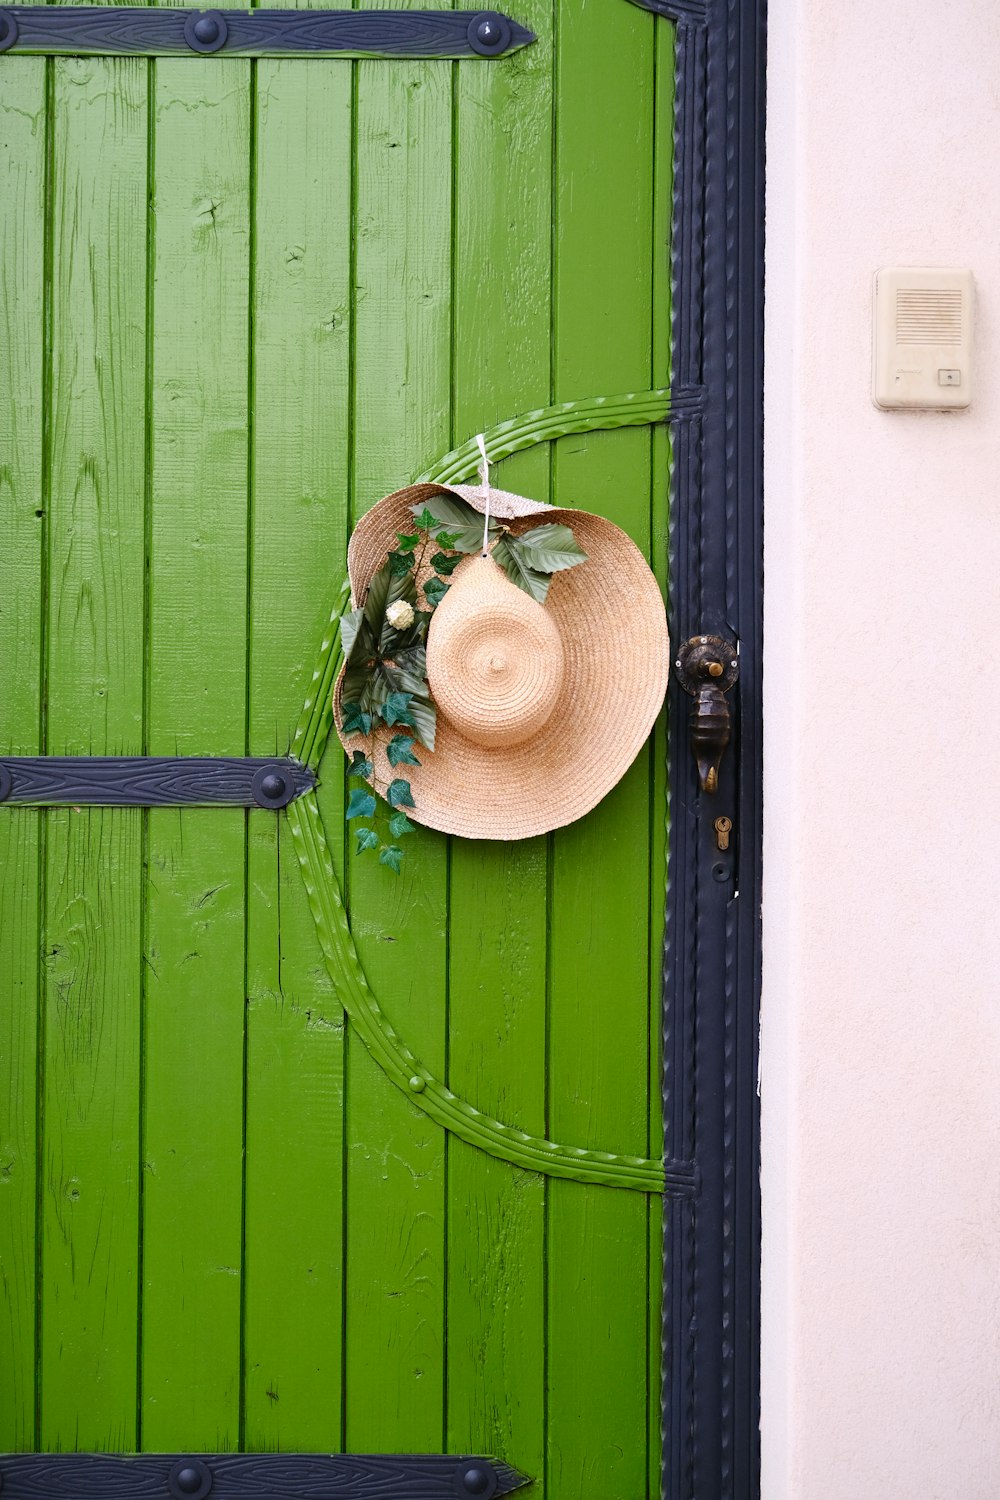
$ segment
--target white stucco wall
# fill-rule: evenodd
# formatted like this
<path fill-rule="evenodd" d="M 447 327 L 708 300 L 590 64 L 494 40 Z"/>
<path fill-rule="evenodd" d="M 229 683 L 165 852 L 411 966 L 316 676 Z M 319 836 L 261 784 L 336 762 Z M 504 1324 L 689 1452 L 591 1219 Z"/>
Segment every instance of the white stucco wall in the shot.
<path fill-rule="evenodd" d="M 766 400 L 766 718 L 763 1042 L 763 1500 L 995 1500 L 1000 1493 L 1000 367 L 1000 6 L 993 0 L 769 0 Z M 970 266 L 977 282 L 975 407 L 964 415 L 881 413 L 870 403 L 871 279 L 880 264 Z"/>

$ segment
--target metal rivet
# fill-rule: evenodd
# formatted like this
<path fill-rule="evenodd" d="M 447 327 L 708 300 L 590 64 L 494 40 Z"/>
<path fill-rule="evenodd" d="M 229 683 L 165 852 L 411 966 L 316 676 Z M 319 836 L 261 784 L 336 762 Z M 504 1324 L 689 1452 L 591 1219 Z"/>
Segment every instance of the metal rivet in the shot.
<path fill-rule="evenodd" d="M 510 25 L 505 17 L 496 13 L 484 12 L 472 17 L 467 30 L 469 44 L 473 51 L 480 55 L 495 56 L 506 50 L 510 45 L 512 33 Z"/>
<path fill-rule="evenodd" d="M 425 1080 L 418 1075 L 414 1075 L 409 1080 L 409 1087 L 413 1092 L 418 1093 L 423 1092 L 426 1086 Z"/>
<path fill-rule="evenodd" d="M 211 1489 L 213 1481 L 211 1472 L 207 1465 L 198 1458 L 186 1457 L 178 1460 L 171 1469 L 168 1481 L 170 1492 L 179 1500 L 204 1500 Z"/>
<path fill-rule="evenodd" d="M 9 10 L 0 10 L 0 52 L 6 51 L 14 45 L 18 36 L 18 27 L 16 19 Z"/>
<path fill-rule="evenodd" d="M 254 798 L 259 806 L 271 809 L 278 809 L 287 805 L 295 794 L 294 784 L 281 767 L 272 764 L 263 766 L 254 774 L 251 785 Z"/>
<path fill-rule="evenodd" d="M 458 1466 L 455 1476 L 455 1487 L 459 1495 L 465 1497 L 482 1497 L 487 1500 L 495 1494 L 498 1482 L 497 1474 L 492 1465 L 482 1461 L 470 1462 L 466 1460 Z"/>
<path fill-rule="evenodd" d="M 184 23 L 184 38 L 193 51 L 206 54 L 220 50 L 226 43 L 228 36 L 228 26 L 222 12 L 215 10 L 200 12 L 192 12 Z"/>

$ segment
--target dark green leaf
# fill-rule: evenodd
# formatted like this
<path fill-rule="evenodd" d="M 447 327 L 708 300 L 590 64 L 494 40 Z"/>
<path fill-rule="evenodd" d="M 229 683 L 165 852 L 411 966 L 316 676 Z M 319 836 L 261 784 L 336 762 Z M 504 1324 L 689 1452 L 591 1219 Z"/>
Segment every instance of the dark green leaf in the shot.
<path fill-rule="evenodd" d="M 430 531 L 437 524 L 434 517 L 425 505 L 421 507 L 417 506 L 410 507 L 415 517 L 415 525 L 423 531 Z"/>
<path fill-rule="evenodd" d="M 544 604 L 550 583 L 550 575 L 535 570 L 519 546 L 517 539 L 508 535 L 500 539 L 493 548 L 490 555 L 514 583 L 538 602 Z"/>
<path fill-rule="evenodd" d="M 413 694 L 404 692 L 390 692 L 381 708 L 381 715 L 387 725 L 402 724 L 412 726 L 413 721 L 409 711 L 409 705 Z"/>
<path fill-rule="evenodd" d="M 403 812 L 396 812 L 390 817 L 389 826 L 392 836 L 396 838 L 416 832 L 416 827 Z"/>
<path fill-rule="evenodd" d="M 443 530 L 438 530 L 435 539 L 440 547 L 449 550 L 455 549 L 456 539 L 456 535 L 450 532 Z"/>
<path fill-rule="evenodd" d="M 431 752 L 435 748 L 436 710 L 426 690 L 423 695 L 415 694 L 410 704 L 409 710 L 413 720 L 413 725 L 418 741 Z"/>
<path fill-rule="evenodd" d="M 374 815 L 376 810 L 376 800 L 369 790 L 358 788 L 351 791 L 345 817 L 346 821 L 357 817 L 370 817 Z"/>
<path fill-rule="evenodd" d="M 372 762 L 361 750 L 353 750 L 352 759 L 349 769 L 349 775 L 367 779 L 373 775 L 373 767 Z"/>
<path fill-rule="evenodd" d="M 420 760 L 413 754 L 414 738 L 403 734 L 397 734 L 389 742 L 386 748 L 386 752 L 390 765 L 394 767 L 400 764 L 420 765 Z"/>
<path fill-rule="evenodd" d="M 516 544 L 532 568 L 540 572 L 551 573 L 567 569 L 587 560 L 587 555 L 576 541 L 570 528 L 562 524 L 548 523 L 521 533 L 516 539 Z"/>
<path fill-rule="evenodd" d="M 439 551 L 431 558 L 431 564 L 436 572 L 444 576 L 450 576 L 463 559 L 461 554 L 449 555 Z"/>
<path fill-rule="evenodd" d="M 392 604 L 402 599 L 407 601 L 416 611 L 417 601 L 416 583 L 412 569 L 406 572 L 389 578 L 383 606 L 383 612 L 380 623 L 377 629 L 378 653 L 382 658 L 391 657 L 396 646 L 403 640 L 409 638 L 411 627 L 402 632 L 397 631 L 386 618 L 385 611 Z"/>
<path fill-rule="evenodd" d="M 341 642 L 346 662 L 351 662 L 351 657 L 358 640 L 364 618 L 364 610 L 359 608 L 346 613 L 340 620 L 340 628 Z"/>
<path fill-rule="evenodd" d="M 386 796 L 390 806 L 394 808 L 415 806 L 409 782 L 398 777 L 390 783 Z"/>
<path fill-rule="evenodd" d="M 380 840 L 374 830 L 366 827 L 360 827 L 355 830 L 356 844 L 356 851 L 359 855 L 369 849 L 379 848 Z"/>
<path fill-rule="evenodd" d="M 450 585 L 444 583 L 440 578 L 432 577 L 426 581 L 423 587 L 425 596 L 429 604 L 436 608 L 450 588 Z"/>
<path fill-rule="evenodd" d="M 343 702 L 343 720 L 342 724 L 343 732 L 348 735 L 359 734 L 370 735 L 372 724 L 372 715 L 361 710 L 358 702 Z"/>
<path fill-rule="evenodd" d="M 391 577 L 397 577 L 402 576 L 409 572 L 414 566 L 415 558 L 412 552 L 406 553 L 399 551 L 389 551 L 388 556 L 388 564 Z"/>
<path fill-rule="evenodd" d="M 391 580 L 389 566 L 383 566 L 373 575 L 366 594 L 363 607 L 364 620 L 369 627 L 376 642 L 380 639 L 384 623 L 385 610 L 388 603 Z"/>
<path fill-rule="evenodd" d="M 466 553 L 472 553 L 481 550 L 485 519 L 474 509 L 456 496 L 439 494 L 434 496 L 425 503 L 425 507 L 435 522 L 447 527 L 450 548 Z M 498 534 L 499 528 L 491 519 L 490 526 L 490 535 Z M 442 546 L 446 545 L 439 535 L 438 540 Z"/>
<path fill-rule="evenodd" d="M 379 853 L 379 863 L 388 867 L 396 873 L 400 873 L 403 857 L 403 851 L 397 846 L 388 846 Z"/>
<path fill-rule="evenodd" d="M 420 540 L 420 535 L 418 531 L 412 534 L 397 533 L 397 537 L 399 545 L 399 551 L 403 553 L 413 551 L 416 547 Z"/>
<path fill-rule="evenodd" d="M 412 645 L 396 650 L 389 666 L 393 666 L 399 671 L 422 678 L 426 678 L 426 651 L 423 643 L 419 641 Z"/>

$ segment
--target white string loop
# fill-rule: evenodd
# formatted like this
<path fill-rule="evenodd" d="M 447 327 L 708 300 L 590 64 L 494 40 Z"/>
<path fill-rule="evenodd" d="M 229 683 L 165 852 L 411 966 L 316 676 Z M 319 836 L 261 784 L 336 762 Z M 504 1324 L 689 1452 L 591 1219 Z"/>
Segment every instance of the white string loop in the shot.
<path fill-rule="evenodd" d="M 481 433 L 476 435 L 476 441 L 482 457 L 481 476 L 485 502 L 484 527 L 482 550 L 482 557 L 488 557 L 488 548 L 490 513 L 490 499 L 489 462 L 484 439 L 484 435 Z"/>

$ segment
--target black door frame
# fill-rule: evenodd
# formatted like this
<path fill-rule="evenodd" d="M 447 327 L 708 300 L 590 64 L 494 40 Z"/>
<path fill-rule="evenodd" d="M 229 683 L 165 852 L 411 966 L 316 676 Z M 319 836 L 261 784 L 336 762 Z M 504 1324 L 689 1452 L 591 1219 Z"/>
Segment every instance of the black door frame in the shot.
<path fill-rule="evenodd" d="M 757 1066 L 760 983 L 763 450 L 763 249 L 765 0 L 638 0 L 677 22 L 673 294 L 674 386 L 703 389 L 701 418 L 675 426 L 671 539 L 671 635 L 675 646 L 698 633 L 717 634 L 739 643 L 734 741 L 723 761 L 717 793 L 701 793 L 686 733 L 689 700 L 675 678 L 670 691 L 670 892 L 664 960 L 664 1111 L 666 1156 L 697 1163 L 700 1186 L 694 1201 L 667 1195 L 664 1214 L 663 1423 L 663 1491 L 668 1500 L 752 1500 L 759 1495 L 759 1385 L 760 1225 Z M 720 852 L 713 820 L 724 813 L 733 819 L 730 849 Z"/>

